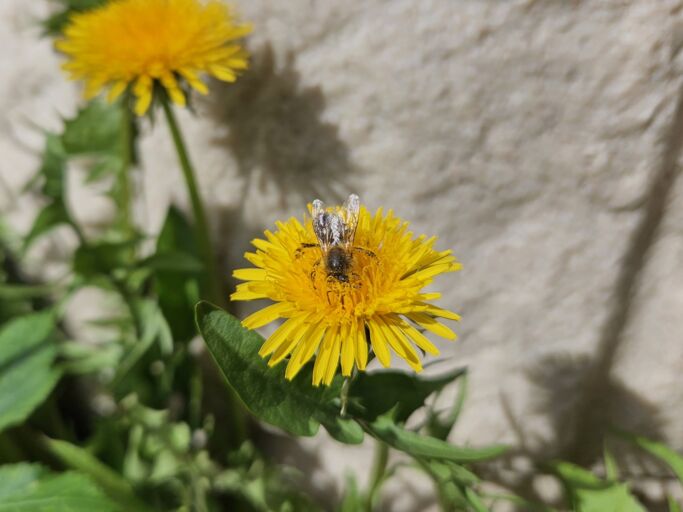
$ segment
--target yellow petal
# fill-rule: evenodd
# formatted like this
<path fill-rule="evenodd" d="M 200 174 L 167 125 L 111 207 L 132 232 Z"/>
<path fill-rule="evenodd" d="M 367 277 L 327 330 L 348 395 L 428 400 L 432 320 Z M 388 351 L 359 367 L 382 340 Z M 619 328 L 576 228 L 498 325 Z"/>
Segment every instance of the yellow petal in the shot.
<path fill-rule="evenodd" d="M 355 344 L 356 350 L 355 356 L 356 364 L 359 370 L 365 370 L 367 364 L 368 354 L 368 349 L 365 331 L 365 323 L 361 321 L 356 323 L 355 333 L 356 337 L 356 340 Z"/>
<path fill-rule="evenodd" d="M 432 317 L 423 313 L 409 313 L 405 315 L 413 321 L 425 329 L 447 339 L 455 340 L 457 336 L 452 330 L 437 321 Z"/>
<path fill-rule="evenodd" d="M 331 384 L 331 383 L 334 378 L 337 369 L 339 365 L 341 340 L 340 336 L 335 336 L 332 348 L 328 359 L 326 372 L 323 384 L 327 385 Z"/>
<path fill-rule="evenodd" d="M 373 351 L 381 364 L 385 367 L 390 367 L 391 357 L 387 345 L 387 343 L 384 337 L 381 333 L 375 320 L 373 318 L 367 323 L 370 331 L 370 339 Z"/>
<path fill-rule="evenodd" d="M 338 330 L 338 326 L 330 326 L 326 331 L 322 341 L 320 347 L 315 363 L 313 373 L 313 385 L 318 386 L 323 380 L 325 376 L 333 347 L 334 341 L 337 337 Z"/>
<path fill-rule="evenodd" d="M 240 280 L 246 281 L 265 280 L 267 275 L 266 270 L 258 268 L 247 268 L 243 269 L 238 269 L 234 270 L 232 276 Z"/>
<path fill-rule="evenodd" d="M 146 75 L 143 75 L 138 78 L 133 87 L 133 93 L 137 99 L 134 108 L 135 114 L 142 116 L 148 109 L 152 100 L 152 78 Z"/>
<path fill-rule="evenodd" d="M 401 327 L 406 334 L 411 338 L 416 345 L 426 352 L 433 355 L 438 355 L 440 352 L 436 346 L 432 344 L 432 342 L 416 329 L 410 325 L 405 322 Z"/>
<path fill-rule="evenodd" d="M 124 92 L 128 85 L 128 81 L 123 80 L 119 80 L 112 85 L 107 95 L 107 99 L 110 103 L 113 102 Z"/>
<path fill-rule="evenodd" d="M 271 304 L 265 308 L 250 315 L 241 322 L 243 326 L 248 329 L 256 329 L 265 325 L 283 316 L 283 314 L 292 310 L 292 305 L 285 302 Z"/>
<path fill-rule="evenodd" d="M 355 332 L 350 324 L 343 324 L 340 335 L 341 339 L 341 360 L 342 374 L 345 376 L 350 376 L 353 368 L 355 349 L 355 343 L 356 339 Z"/>
<path fill-rule="evenodd" d="M 270 354 L 278 348 L 289 334 L 302 323 L 302 319 L 306 317 L 298 316 L 297 317 L 288 319 L 273 332 L 259 350 L 259 356 L 264 357 Z"/>

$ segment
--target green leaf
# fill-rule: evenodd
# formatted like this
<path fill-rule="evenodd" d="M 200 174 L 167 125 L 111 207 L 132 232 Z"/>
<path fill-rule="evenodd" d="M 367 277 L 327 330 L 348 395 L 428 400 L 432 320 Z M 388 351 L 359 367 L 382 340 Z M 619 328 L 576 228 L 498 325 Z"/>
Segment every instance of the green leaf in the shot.
<path fill-rule="evenodd" d="M 86 278 L 92 278 L 99 275 L 103 275 L 109 277 L 118 270 L 130 269 L 134 263 L 134 257 L 133 250 L 138 242 L 138 239 L 115 242 L 103 242 L 84 244 L 77 249 L 74 255 L 73 267 L 75 272 Z"/>
<path fill-rule="evenodd" d="M 363 509 L 363 501 L 361 493 L 359 491 L 356 480 L 353 474 L 348 474 L 346 478 L 346 486 L 343 499 L 337 511 L 338 512 L 357 512 Z"/>
<path fill-rule="evenodd" d="M 6 465 L 0 466 L 0 504 L 7 497 L 23 491 L 45 474 L 46 470 L 41 466 L 36 464 L 18 463 L 19 464 Z"/>
<path fill-rule="evenodd" d="M 647 452 L 654 457 L 660 460 L 669 466 L 679 480 L 683 483 L 683 456 L 682 456 L 664 444 L 659 442 L 654 441 L 644 437 L 624 432 L 617 432 L 617 435 L 629 441 Z"/>
<path fill-rule="evenodd" d="M 489 510 L 486 506 L 481 498 L 472 488 L 466 488 L 465 493 L 466 497 L 470 504 L 473 508 L 475 512 L 489 512 Z"/>
<path fill-rule="evenodd" d="M 156 252 L 147 263 L 154 269 L 154 284 L 159 300 L 159 305 L 168 322 L 175 339 L 179 341 L 187 341 L 196 335 L 196 329 L 191 312 L 199 299 L 199 280 L 204 269 L 198 254 L 193 229 L 179 210 L 170 206 L 158 239 Z"/>
<path fill-rule="evenodd" d="M 108 103 L 101 100 L 93 100 L 81 109 L 74 118 L 65 121 L 62 136 L 62 144 L 65 151 L 68 155 L 103 154 L 116 157 L 122 154 L 121 148 L 122 138 L 120 133 L 123 121 L 123 112 L 121 106 L 117 103 Z"/>
<path fill-rule="evenodd" d="M 137 498 L 131 485 L 114 470 L 105 465 L 89 452 L 79 447 L 65 441 L 48 439 L 47 444 L 49 450 L 67 466 L 88 475 L 110 498 L 118 503 L 123 510 L 147 512 L 152 511 Z"/>
<path fill-rule="evenodd" d="M 326 421 L 322 423 L 325 428 L 334 439 L 342 443 L 349 444 L 359 444 L 363 442 L 364 437 L 364 433 L 362 428 L 355 420 L 336 417 L 334 421 L 330 422 Z"/>
<path fill-rule="evenodd" d="M 58 135 L 51 133 L 46 134 L 45 146 L 42 157 L 41 166 L 34 180 L 42 180 L 41 192 L 47 197 L 60 202 L 63 200 L 64 179 L 67 161 L 67 157 L 63 147 L 61 139 Z"/>
<path fill-rule="evenodd" d="M 427 378 L 399 371 L 381 371 L 369 373 L 359 373 L 356 379 L 351 383 L 350 396 L 351 404 L 357 403 L 360 409 L 354 408 L 353 413 L 361 418 L 371 421 L 395 408 L 395 418 L 397 422 L 404 423 L 413 412 L 423 406 L 425 401 L 431 394 L 440 390 L 464 374 L 466 369 L 457 369 L 440 376 Z"/>
<path fill-rule="evenodd" d="M 207 302 L 200 302 L 195 309 L 197 326 L 217 364 L 230 385 L 250 411 L 264 421 L 281 428 L 295 435 L 312 436 L 317 432 L 321 420 L 328 424 L 334 424 L 336 416 L 331 402 L 330 389 L 322 387 L 313 387 L 311 383 L 310 365 L 306 367 L 291 381 L 287 381 L 284 376 L 285 370 L 284 364 L 269 368 L 264 360 L 257 354 L 264 341 L 261 336 L 242 327 L 239 320 Z"/>
<path fill-rule="evenodd" d="M 467 392 L 467 374 L 465 373 L 459 381 L 459 387 L 455 402 L 450 412 L 444 415 L 430 409 L 428 415 L 426 429 L 428 434 L 439 439 L 446 440 L 450 434 L 463 408 Z"/>
<path fill-rule="evenodd" d="M 94 486 L 90 480 L 77 473 L 68 472 L 53 476 L 45 476 L 40 479 L 29 483 L 4 496 L 0 504 L 0 512 L 91 512 L 95 510 L 99 512 L 111 512 L 123 510 L 116 506 Z"/>
<path fill-rule="evenodd" d="M 374 422 L 365 425 L 368 432 L 378 439 L 382 440 L 392 447 L 415 457 L 450 460 L 457 463 L 475 462 L 494 458 L 501 455 L 507 451 L 507 447 L 501 446 L 492 446 L 478 449 L 456 446 L 442 440 L 428 436 L 424 436 L 405 429 L 395 423 L 388 415 L 377 417 Z"/>
<path fill-rule="evenodd" d="M 605 471 L 607 480 L 613 481 L 617 481 L 619 478 L 619 469 L 616 461 L 612 453 L 606 443 L 604 446 L 604 457 Z"/>
<path fill-rule="evenodd" d="M 57 347 L 47 341 L 55 328 L 55 318 L 49 311 L 22 316 L 5 324 L 0 332 L 0 431 L 10 426 L 23 422 L 37 406 L 45 400 L 59 380 L 60 372 L 53 367 Z"/>
<path fill-rule="evenodd" d="M 101 345 L 91 345 L 81 342 L 62 342 L 58 347 L 61 360 L 59 366 L 65 373 L 82 374 L 93 373 L 108 368 L 112 368 L 116 367 L 122 356 L 123 348 L 119 343 L 109 343 Z"/>
<path fill-rule="evenodd" d="M 681 512 L 681 508 L 680 507 L 673 497 L 669 496 L 667 501 L 668 501 L 669 512 Z"/>
<path fill-rule="evenodd" d="M 571 499 L 575 512 L 645 512 L 644 508 L 631 494 L 626 484 L 615 482 L 603 481 L 589 471 L 570 463 L 564 462 L 558 462 L 551 465 L 553 470 L 563 482 Z"/>
<path fill-rule="evenodd" d="M 48 204 L 41 210 L 34 221 L 32 226 L 24 240 L 23 249 L 25 250 L 40 236 L 52 229 L 62 224 L 70 223 L 70 217 L 64 205 L 61 201 L 56 201 Z"/>

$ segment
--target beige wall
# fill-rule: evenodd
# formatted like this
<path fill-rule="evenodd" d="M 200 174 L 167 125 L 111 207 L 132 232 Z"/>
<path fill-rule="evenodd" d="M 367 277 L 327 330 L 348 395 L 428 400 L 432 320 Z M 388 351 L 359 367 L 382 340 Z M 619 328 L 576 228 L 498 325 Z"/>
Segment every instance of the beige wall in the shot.
<path fill-rule="evenodd" d="M 431 370 L 467 364 L 470 369 L 470 396 L 452 441 L 466 443 L 510 442 L 538 459 L 557 454 L 591 463 L 603 427 L 611 422 L 667 439 L 676 449 L 683 449 L 683 416 L 681 412 L 683 355 L 683 184 L 676 180 L 683 133 L 683 114 L 674 112 L 680 99 L 683 4 L 680 0 L 574 0 L 504 1 L 500 0 L 347 2 L 253 0 L 240 5 L 244 17 L 253 22 L 253 68 L 235 87 L 214 83 L 209 98 L 196 100 L 198 116 L 182 115 L 227 270 L 239 264 L 249 239 L 284 215 L 302 215 L 305 203 L 316 197 L 332 202 L 355 190 L 369 207 L 390 206 L 419 232 L 439 235 L 439 248 L 453 248 L 465 269 L 438 282 L 443 305 L 464 315 L 456 344 L 441 343 L 446 361 Z M 37 128 L 58 128 L 60 116 L 75 112 L 79 89 L 63 79 L 49 41 L 39 39 L 35 20 L 47 13 L 47 1 L 1 0 L 0 5 L 0 178 L 0 204 L 18 230 L 27 229 L 37 205 L 17 193 L 37 166 L 42 137 Z M 169 201 L 188 205 L 165 126 L 145 124 L 141 152 L 144 169 L 137 173 L 137 219 L 148 233 L 157 231 Z M 324 470 L 311 479 L 321 489 L 333 488 L 347 469 L 367 473 L 371 449 L 340 447 L 321 434 L 303 446 Z M 108 218 L 112 207 L 73 178 L 73 209 L 91 231 Z M 417 510 L 422 495 L 430 495 L 428 484 L 407 473 L 394 485 L 399 497 L 392 510 Z M 58 235 L 32 252 L 33 263 L 58 259 L 70 242 Z M 528 468 L 522 457 L 499 464 L 497 475 L 512 478 L 510 468 Z"/>

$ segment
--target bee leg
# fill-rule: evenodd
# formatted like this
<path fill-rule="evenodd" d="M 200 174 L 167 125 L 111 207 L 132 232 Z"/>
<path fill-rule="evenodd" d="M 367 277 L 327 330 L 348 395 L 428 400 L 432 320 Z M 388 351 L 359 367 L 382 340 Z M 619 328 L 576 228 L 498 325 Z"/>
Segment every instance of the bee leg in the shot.
<path fill-rule="evenodd" d="M 319 247 L 319 245 L 318 244 L 306 243 L 302 243 L 299 248 L 295 251 L 295 258 L 299 259 L 302 255 L 304 250 L 312 248 Z"/>
<path fill-rule="evenodd" d="M 371 257 L 376 258 L 376 254 L 373 252 L 367 249 L 360 247 L 353 247 L 353 250 L 364 254 Z"/>
<path fill-rule="evenodd" d="M 310 273 L 310 277 L 313 287 L 313 288 L 317 290 L 315 283 L 315 278 L 317 274 L 317 270 L 319 265 L 321 262 L 320 258 L 314 264 L 311 272 Z"/>

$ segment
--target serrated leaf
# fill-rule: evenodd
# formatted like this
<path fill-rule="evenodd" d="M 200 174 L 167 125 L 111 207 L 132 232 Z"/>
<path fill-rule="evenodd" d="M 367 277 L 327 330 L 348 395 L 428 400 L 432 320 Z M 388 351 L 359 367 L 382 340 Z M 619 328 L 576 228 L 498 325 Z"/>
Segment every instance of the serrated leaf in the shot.
<path fill-rule="evenodd" d="M 258 355 L 258 351 L 265 340 L 257 333 L 243 328 L 237 319 L 207 302 L 199 302 L 195 311 L 197 326 L 205 341 L 213 357 L 229 384 L 251 412 L 264 421 L 283 429 L 295 435 L 312 436 L 317 432 L 321 420 L 329 424 L 335 421 L 336 415 L 331 404 L 330 390 L 323 387 L 312 387 L 309 364 L 291 382 L 284 378 L 285 366 L 281 365 L 269 368 L 263 358 Z"/>
<path fill-rule="evenodd" d="M 442 389 L 465 373 L 465 369 L 457 369 L 442 375 L 428 378 L 393 370 L 368 373 L 360 373 L 352 383 L 349 395 L 352 403 L 357 403 L 361 409 L 354 408 L 354 414 L 367 420 L 371 421 L 395 408 L 395 420 L 400 423 L 405 422 L 413 412 L 423 406 L 426 399 L 432 394 Z"/>
<path fill-rule="evenodd" d="M 65 441 L 48 439 L 47 445 L 51 453 L 61 460 L 69 468 L 77 470 L 89 476 L 110 498 L 118 503 L 122 510 L 140 512 L 151 512 L 152 509 L 148 507 L 138 499 L 129 483 L 115 471 L 104 464 L 86 450 Z"/>
<path fill-rule="evenodd" d="M 460 463 L 476 462 L 498 457 L 507 451 L 507 447 L 501 446 L 492 446 L 481 448 L 460 447 L 432 437 L 421 435 L 403 428 L 394 422 L 389 416 L 379 416 L 374 422 L 366 424 L 366 429 L 375 437 L 383 441 L 392 447 L 415 457 L 431 459 L 442 459 Z"/>
<path fill-rule="evenodd" d="M 48 340 L 55 327 L 55 318 L 49 311 L 27 315 L 8 322 L 0 331 L 0 431 L 8 427 L 23 422 L 33 410 L 45 400 L 59 380 L 60 372 L 52 366 L 57 352 L 55 345 Z"/>
<path fill-rule="evenodd" d="M 122 510 L 104 496 L 89 479 L 77 473 L 68 472 L 53 476 L 46 476 L 4 497 L 0 503 L 0 512 L 91 512 L 95 510 L 99 512 L 112 512 Z"/>

